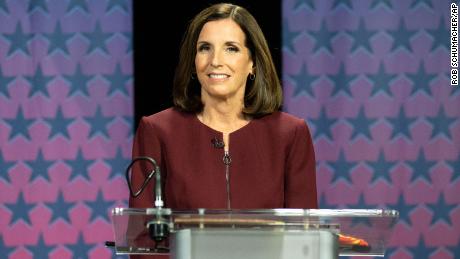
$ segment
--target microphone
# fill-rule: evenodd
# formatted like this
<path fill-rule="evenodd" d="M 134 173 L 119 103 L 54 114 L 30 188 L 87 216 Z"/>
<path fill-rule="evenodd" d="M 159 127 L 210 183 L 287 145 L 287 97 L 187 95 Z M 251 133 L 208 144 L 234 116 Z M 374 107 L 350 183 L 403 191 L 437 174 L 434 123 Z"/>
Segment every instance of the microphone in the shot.
<path fill-rule="evenodd" d="M 211 140 L 211 142 L 214 148 L 219 149 L 220 149 L 224 148 L 225 145 L 223 141 L 220 140 L 215 137 Z"/>
<path fill-rule="evenodd" d="M 169 234 L 169 221 L 163 217 L 164 213 L 163 214 L 164 208 L 163 210 L 164 203 L 162 197 L 162 191 L 161 176 L 160 169 L 155 160 L 150 157 L 146 156 L 143 156 L 134 158 L 126 170 L 126 174 L 125 174 L 128 185 L 129 191 L 131 196 L 135 198 L 139 196 L 144 190 L 147 186 L 148 182 L 155 176 L 154 196 L 155 200 L 154 202 L 155 208 L 155 216 L 152 220 L 147 223 L 147 227 L 149 230 L 149 234 L 151 238 L 157 242 L 156 245 L 160 242 L 167 238 Z M 132 189 L 132 183 L 130 179 L 130 172 L 133 166 L 136 162 L 144 160 L 149 162 L 153 165 L 154 169 L 150 171 L 147 177 L 138 191 L 134 193 Z"/>
<path fill-rule="evenodd" d="M 129 166 L 127 168 L 125 174 L 126 180 L 128 184 L 130 195 L 134 198 L 138 197 L 144 190 L 151 179 L 155 176 L 155 188 L 154 192 L 155 196 L 155 202 L 154 204 L 157 209 L 161 209 L 163 207 L 164 203 L 162 199 L 161 176 L 160 169 L 155 160 L 147 156 L 141 156 L 133 159 Z M 140 188 L 137 192 L 133 192 L 130 178 L 130 173 L 134 164 L 139 161 L 148 161 L 153 165 L 154 169 L 150 171 L 147 177 L 142 184 Z"/>

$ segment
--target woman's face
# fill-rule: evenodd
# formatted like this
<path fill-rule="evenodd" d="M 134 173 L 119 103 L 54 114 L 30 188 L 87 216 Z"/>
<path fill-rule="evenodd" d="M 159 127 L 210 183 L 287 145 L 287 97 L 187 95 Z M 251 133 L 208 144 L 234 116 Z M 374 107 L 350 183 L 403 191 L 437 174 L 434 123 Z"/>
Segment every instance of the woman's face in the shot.
<path fill-rule="evenodd" d="M 245 35 L 240 26 L 231 19 L 224 19 L 220 20 L 207 22 L 203 27 L 199 35 L 197 42 L 197 53 L 195 59 L 195 66 L 198 79 L 201 85 L 201 92 L 202 100 L 206 103 L 206 99 L 210 98 L 226 100 L 230 98 L 237 98 L 243 101 L 246 83 L 248 75 L 252 73 L 253 63 L 249 50 L 245 45 Z"/>

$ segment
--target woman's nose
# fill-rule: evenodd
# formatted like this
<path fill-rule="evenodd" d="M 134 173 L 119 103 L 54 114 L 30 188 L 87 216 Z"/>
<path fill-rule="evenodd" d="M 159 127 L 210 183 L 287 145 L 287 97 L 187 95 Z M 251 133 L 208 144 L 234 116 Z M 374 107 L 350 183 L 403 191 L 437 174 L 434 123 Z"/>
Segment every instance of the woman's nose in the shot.
<path fill-rule="evenodd" d="M 216 67 L 218 67 L 222 65 L 221 62 L 221 57 L 219 52 L 218 51 L 214 51 L 212 54 L 211 59 L 211 66 Z"/>

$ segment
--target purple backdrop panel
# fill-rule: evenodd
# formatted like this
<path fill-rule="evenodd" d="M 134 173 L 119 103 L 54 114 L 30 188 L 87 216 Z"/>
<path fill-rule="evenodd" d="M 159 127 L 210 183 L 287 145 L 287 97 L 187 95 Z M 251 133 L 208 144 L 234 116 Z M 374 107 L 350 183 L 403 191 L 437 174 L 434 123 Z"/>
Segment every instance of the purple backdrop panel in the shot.
<path fill-rule="evenodd" d="M 399 210 L 401 214 L 400 220 L 395 229 L 386 258 L 460 258 L 460 87 L 450 85 L 450 0 L 283 0 L 283 81 L 285 92 L 285 110 L 306 119 L 310 127 L 315 144 L 320 202 L 322 208 L 390 208 Z"/>
<path fill-rule="evenodd" d="M 104 247 L 104 241 L 113 239 L 110 217 L 110 207 L 126 205 L 128 191 L 123 177 L 124 169 L 130 161 L 133 130 L 132 29 L 132 9 L 130 0 L 106 0 L 96 1 L 74 0 L 0 0 L 0 250 L 3 258 L 112 258 L 112 251 Z"/>

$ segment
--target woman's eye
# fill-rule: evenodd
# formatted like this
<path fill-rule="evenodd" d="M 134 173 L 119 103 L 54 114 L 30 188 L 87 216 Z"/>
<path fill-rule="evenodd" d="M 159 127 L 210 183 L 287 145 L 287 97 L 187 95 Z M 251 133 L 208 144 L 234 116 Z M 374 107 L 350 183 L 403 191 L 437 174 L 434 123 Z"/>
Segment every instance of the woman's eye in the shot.
<path fill-rule="evenodd" d="M 232 52 L 238 52 L 239 50 L 237 47 L 231 46 L 227 48 L 227 51 Z"/>
<path fill-rule="evenodd" d="M 198 49 L 199 52 L 207 51 L 211 48 L 207 45 L 203 44 L 204 45 L 200 45 Z"/>

